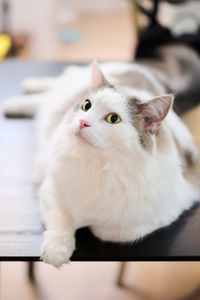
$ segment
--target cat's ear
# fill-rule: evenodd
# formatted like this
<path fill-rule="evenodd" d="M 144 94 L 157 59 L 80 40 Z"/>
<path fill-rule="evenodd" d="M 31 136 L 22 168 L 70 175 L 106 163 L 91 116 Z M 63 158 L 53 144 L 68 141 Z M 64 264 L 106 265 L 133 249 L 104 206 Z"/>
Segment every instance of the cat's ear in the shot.
<path fill-rule="evenodd" d="M 95 61 L 93 61 L 92 66 L 92 81 L 91 85 L 92 91 L 94 91 L 104 86 L 108 86 L 109 84 L 100 68 L 98 63 Z"/>
<path fill-rule="evenodd" d="M 139 105 L 137 114 L 144 120 L 143 124 L 145 132 L 148 132 L 155 133 L 159 127 L 161 123 L 167 115 L 169 111 L 173 104 L 173 99 L 174 99 L 173 95 L 167 94 L 165 94 L 157 97 L 147 102 L 143 103 Z"/>

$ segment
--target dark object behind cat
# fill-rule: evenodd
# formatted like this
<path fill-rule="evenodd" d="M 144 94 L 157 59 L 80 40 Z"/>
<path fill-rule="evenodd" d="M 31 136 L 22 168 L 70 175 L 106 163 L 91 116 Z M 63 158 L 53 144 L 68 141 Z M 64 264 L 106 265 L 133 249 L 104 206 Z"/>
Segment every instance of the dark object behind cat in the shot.
<path fill-rule="evenodd" d="M 160 79 L 165 86 L 168 92 L 175 94 L 175 98 L 174 107 L 175 111 L 180 115 L 193 108 L 200 103 L 200 59 L 198 54 L 192 49 L 188 47 L 184 46 L 180 44 L 175 44 L 173 45 L 167 45 L 157 48 L 160 58 L 136 58 L 136 62 L 139 62 L 148 66 L 153 73 Z"/>

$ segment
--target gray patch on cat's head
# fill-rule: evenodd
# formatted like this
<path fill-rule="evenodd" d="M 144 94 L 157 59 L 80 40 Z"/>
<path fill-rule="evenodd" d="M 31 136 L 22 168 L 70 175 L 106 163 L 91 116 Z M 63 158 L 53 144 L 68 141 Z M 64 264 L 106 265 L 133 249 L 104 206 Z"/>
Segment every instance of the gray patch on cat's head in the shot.
<path fill-rule="evenodd" d="M 152 134 L 149 132 L 145 132 L 144 129 L 145 126 L 144 125 L 145 120 L 144 119 L 139 113 L 141 109 L 142 105 L 145 105 L 145 102 L 144 104 L 138 99 L 134 97 L 130 97 L 132 98 L 129 98 L 127 108 L 128 108 L 128 112 L 130 116 L 132 121 L 132 125 L 134 126 L 138 133 L 140 143 L 142 147 L 146 150 L 151 151 L 153 146 L 153 141 Z"/>

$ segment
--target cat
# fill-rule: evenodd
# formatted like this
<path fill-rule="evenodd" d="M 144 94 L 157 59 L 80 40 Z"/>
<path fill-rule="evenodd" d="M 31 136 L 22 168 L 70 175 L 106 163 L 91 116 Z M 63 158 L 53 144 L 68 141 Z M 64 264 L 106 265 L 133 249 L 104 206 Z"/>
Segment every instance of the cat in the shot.
<path fill-rule="evenodd" d="M 133 242 L 153 232 L 158 229 L 169 225 L 177 219 L 183 211 L 190 208 L 200 197 L 199 186 L 188 179 L 186 173 L 187 168 L 192 169 L 197 163 L 199 155 L 191 134 L 188 129 L 172 109 L 174 98 L 173 94 L 167 94 L 165 85 L 147 68 L 136 63 L 101 63 L 93 62 L 92 66 L 70 66 L 59 76 L 54 78 L 26 79 L 23 83 L 24 90 L 41 93 L 26 95 L 9 99 L 5 102 L 3 109 L 5 115 L 20 115 L 31 116 L 36 115 L 37 121 L 37 132 L 38 152 L 36 160 L 36 179 L 41 210 L 41 214 L 45 228 L 41 252 L 42 261 L 59 267 L 68 262 L 75 248 L 75 232 L 79 227 L 89 226 L 94 235 L 105 241 L 122 242 Z"/>

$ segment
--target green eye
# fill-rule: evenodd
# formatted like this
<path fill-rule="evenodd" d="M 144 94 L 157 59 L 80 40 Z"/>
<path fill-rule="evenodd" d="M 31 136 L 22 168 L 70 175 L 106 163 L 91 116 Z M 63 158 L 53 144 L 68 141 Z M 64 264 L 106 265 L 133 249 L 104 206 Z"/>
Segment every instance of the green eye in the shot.
<path fill-rule="evenodd" d="M 118 114 L 114 113 L 111 113 L 107 115 L 105 119 L 108 123 L 112 124 L 116 124 L 120 122 L 121 120 L 120 116 Z"/>
<path fill-rule="evenodd" d="M 89 110 L 91 107 L 92 106 L 90 100 L 88 99 L 86 99 L 85 102 L 81 107 L 82 110 L 85 111 Z"/>

